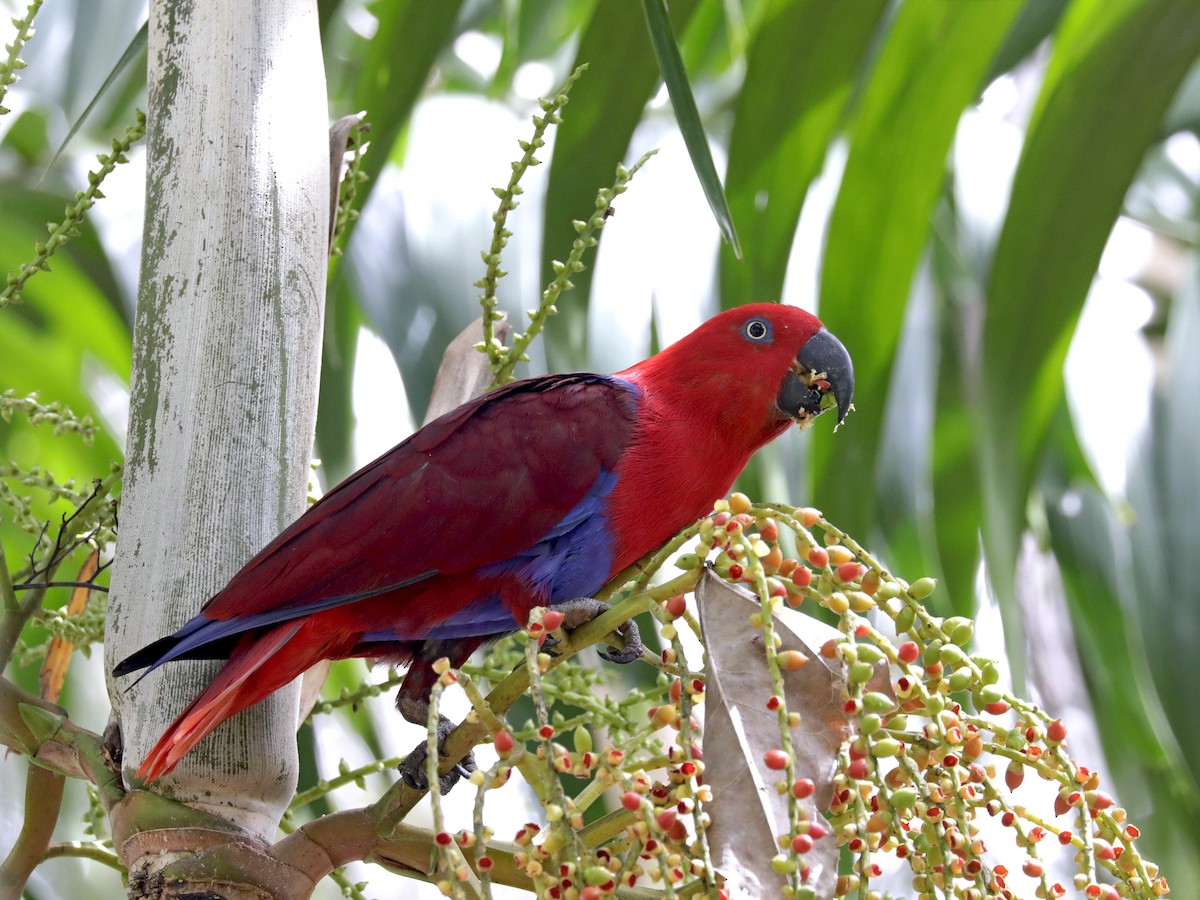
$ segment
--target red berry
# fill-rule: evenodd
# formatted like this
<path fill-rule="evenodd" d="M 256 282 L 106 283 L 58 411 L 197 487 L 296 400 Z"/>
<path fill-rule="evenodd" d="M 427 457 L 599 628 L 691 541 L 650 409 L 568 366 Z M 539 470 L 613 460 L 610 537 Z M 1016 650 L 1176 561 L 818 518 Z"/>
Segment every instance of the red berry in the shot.
<path fill-rule="evenodd" d="M 773 519 L 767 518 L 762 520 L 759 525 L 759 533 L 763 540 L 770 542 L 774 542 L 778 539 L 779 533 L 779 529 L 777 524 Z"/>
<path fill-rule="evenodd" d="M 642 799 L 640 795 L 632 791 L 627 791 L 622 794 L 621 802 L 624 808 L 629 811 L 636 811 L 641 807 Z"/>
<path fill-rule="evenodd" d="M 1043 871 L 1042 865 L 1036 861 L 1031 859 L 1025 861 L 1022 868 L 1025 875 L 1031 878 L 1035 878 L 1040 877 Z"/>
<path fill-rule="evenodd" d="M 675 595 L 668 600 L 666 604 L 666 609 L 671 616 L 677 618 L 683 615 L 686 610 L 686 598 L 682 595 Z"/>
<path fill-rule="evenodd" d="M 1067 737 L 1067 731 L 1065 726 L 1061 720 L 1055 720 L 1047 726 L 1046 735 L 1047 739 L 1056 743 L 1061 743 Z"/>
<path fill-rule="evenodd" d="M 811 564 L 819 568 L 823 568 L 829 564 L 829 553 L 823 548 L 815 547 L 808 552 L 808 559 Z"/>
<path fill-rule="evenodd" d="M 798 799 L 804 799 L 812 795 L 815 789 L 814 783 L 811 779 L 805 778 L 800 778 L 793 782 L 791 789 L 793 796 Z"/>
<path fill-rule="evenodd" d="M 856 581 L 865 569 L 860 563 L 851 561 L 844 563 L 838 566 L 836 572 L 838 580 L 844 583 L 848 583 Z"/>
<path fill-rule="evenodd" d="M 729 577 L 733 580 L 739 580 L 743 577 L 744 571 L 743 567 L 739 564 L 735 563 L 730 565 L 729 570 Z"/>
<path fill-rule="evenodd" d="M 1009 709 L 1007 702 L 1003 700 L 1000 700 L 985 706 L 985 711 L 993 715 L 999 715 L 1005 713 Z"/>
<path fill-rule="evenodd" d="M 792 841 L 792 848 L 795 853 L 800 854 L 808 853 L 813 848 L 813 840 L 809 834 L 801 834 L 795 836 Z"/>
<path fill-rule="evenodd" d="M 866 779 L 869 775 L 869 767 L 867 763 L 864 759 L 858 759 L 852 761 L 847 768 L 847 774 L 851 779 L 860 780 Z"/>
<path fill-rule="evenodd" d="M 764 755 L 764 762 L 769 769 L 776 770 L 782 770 L 787 767 L 789 760 L 788 755 L 783 751 L 779 749 L 770 749 Z"/>
<path fill-rule="evenodd" d="M 585 887 L 580 893 L 580 900 L 601 900 L 602 892 L 600 888 L 596 886 L 590 885 Z"/>
<path fill-rule="evenodd" d="M 672 807 L 658 812 L 656 819 L 659 827 L 667 832 L 677 821 L 677 812 Z"/>
<path fill-rule="evenodd" d="M 908 664 L 914 663 L 920 656 L 920 650 L 919 645 L 912 641 L 906 641 L 897 649 L 897 656 L 901 662 Z"/>
<path fill-rule="evenodd" d="M 549 725 L 543 725 L 538 732 L 539 736 L 544 740 L 551 740 L 555 734 L 555 729 Z"/>
<path fill-rule="evenodd" d="M 506 754 L 512 750 L 515 745 L 515 742 L 510 732 L 504 730 L 497 733 L 494 737 L 494 745 L 498 753 L 502 754 Z"/>
<path fill-rule="evenodd" d="M 802 589 L 807 587 L 811 584 L 812 578 L 812 572 L 808 567 L 797 564 L 791 574 L 791 579 L 794 585 Z"/>

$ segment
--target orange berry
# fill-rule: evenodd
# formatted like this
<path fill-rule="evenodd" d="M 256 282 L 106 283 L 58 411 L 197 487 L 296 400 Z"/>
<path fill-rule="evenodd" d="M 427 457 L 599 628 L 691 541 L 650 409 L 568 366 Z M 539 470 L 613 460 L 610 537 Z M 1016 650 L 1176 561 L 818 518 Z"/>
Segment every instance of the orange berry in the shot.
<path fill-rule="evenodd" d="M 794 650 L 788 650 L 779 654 L 778 658 L 780 666 L 784 669 L 790 671 L 798 670 L 808 662 L 808 658 L 801 652 Z"/>

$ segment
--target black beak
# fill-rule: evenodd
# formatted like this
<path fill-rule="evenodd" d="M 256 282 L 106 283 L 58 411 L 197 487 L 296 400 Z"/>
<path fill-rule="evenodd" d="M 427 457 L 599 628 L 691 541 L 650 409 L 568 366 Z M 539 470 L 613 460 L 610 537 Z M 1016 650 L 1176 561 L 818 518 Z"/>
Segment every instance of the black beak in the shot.
<path fill-rule="evenodd" d="M 803 424 L 809 422 L 823 411 L 825 394 L 832 393 L 838 410 L 838 425 L 842 424 L 852 405 L 854 382 L 853 364 L 847 350 L 834 335 L 823 328 L 802 347 L 782 385 L 777 400 L 780 410 Z"/>

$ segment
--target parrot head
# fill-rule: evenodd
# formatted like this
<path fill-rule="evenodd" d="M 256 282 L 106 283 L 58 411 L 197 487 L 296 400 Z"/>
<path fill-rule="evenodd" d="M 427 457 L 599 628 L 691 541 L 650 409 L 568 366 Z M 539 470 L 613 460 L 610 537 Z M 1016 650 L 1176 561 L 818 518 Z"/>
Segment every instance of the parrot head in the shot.
<path fill-rule="evenodd" d="M 792 421 L 804 427 L 828 408 L 837 407 L 839 426 L 851 409 L 854 386 L 853 364 L 845 347 L 812 314 L 793 306 L 764 302 L 748 304 L 724 311 L 655 356 L 634 367 L 625 374 L 651 378 L 658 386 L 670 386 L 680 405 L 713 405 L 712 417 L 721 419 L 727 432 L 741 430 L 755 435 L 755 443 L 768 439 Z"/>

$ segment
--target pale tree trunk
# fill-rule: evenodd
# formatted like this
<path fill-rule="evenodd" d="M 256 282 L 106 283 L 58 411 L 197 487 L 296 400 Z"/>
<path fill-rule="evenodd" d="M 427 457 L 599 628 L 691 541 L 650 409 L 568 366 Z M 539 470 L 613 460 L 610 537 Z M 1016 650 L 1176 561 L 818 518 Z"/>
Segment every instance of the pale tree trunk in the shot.
<path fill-rule="evenodd" d="M 145 230 L 135 334 L 127 465 L 106 638 L 107 668 L 145 644 L 180 627 L 247 559 L 303 510 L 314 429 L 327 252 L 329 203 L 326 91 L 314 1 L 151 0 L 149 48 L 148 165 Z M 154 788 L 223 819 L 249 836 L 270 841 L 297 782 L 295 736 L 297 693 L 295 684 L 223 725 Z M 125 692 L 131 677 L 109 687 L 124 739 L 123 771 L 127 782 L 161 733 L 218 667 L 214 662 L 173 662 Z M 154 799 L 133 791 L 112 815 L 119 850 L 132 873 L 144 875 L 176 854 L 211 843 L 201 835 L 183 848 L 152 818 Z"/>

